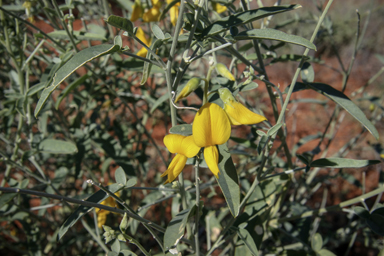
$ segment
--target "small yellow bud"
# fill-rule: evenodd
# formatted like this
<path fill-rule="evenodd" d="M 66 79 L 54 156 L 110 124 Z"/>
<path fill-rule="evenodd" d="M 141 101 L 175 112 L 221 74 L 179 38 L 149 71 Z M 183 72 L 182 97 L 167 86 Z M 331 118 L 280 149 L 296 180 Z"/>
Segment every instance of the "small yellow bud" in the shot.
<path fill-rule="evenodd" d="M 212 2 L 212 6 L 213 10 L 220 14 L 221 13 L 225 12 L 227 9 L 227 7 L 215 2 Z"/>
<path fill-rule="evenodd" d="M 235 81 L 235 79 L 231 72 L 228 69 L 225 65 L 221 63 L 217 63 L 216 65 L 216 69 L 218 73 L 219 74 L 224 77 L 232 81 Z"/>
<path fill-rule="evenodd" d="M 182 90 L 178 95 L 175 100 L 175 103 L 179 101 L 181 99 L 187 97 L 187 96 L 198 88 L 200 84 L 200 78 L 193 78 L 191 79 L 190 79 Z"/>

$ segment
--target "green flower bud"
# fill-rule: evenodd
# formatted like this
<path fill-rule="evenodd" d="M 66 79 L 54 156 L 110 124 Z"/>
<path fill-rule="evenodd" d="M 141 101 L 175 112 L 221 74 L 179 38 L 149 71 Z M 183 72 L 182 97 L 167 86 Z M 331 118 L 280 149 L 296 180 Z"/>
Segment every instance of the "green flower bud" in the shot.
<path fill-rule="evenodd" d="M 187 96 L 198 88 L 200 84 L 200 78 L 193 78 L 191 79 L 190 79 L 182 90 L 178 95 L 175 100 L 175 103 L 179 101 L 181 99 L 187 97 Z"/>
<path fill-rule="evenodd" d="M 127 229 L 129 225 L 128 221 L 128 217 L 126 213 L 125 213 L 123 218 L 121 222 L 120 221 L 120 225 L 119 227 L 122 233 L 126 233 L 125 232 Z"/>
<path fill-rule="evenodd" d="M 221 63 L 217 63 L 216 65 L 216 69 L 218 73 L 219 74 L 224 77 L 232 81 L 235 81 L 235 79 L 231 72 L 228 69 L 225 65 Z"/>

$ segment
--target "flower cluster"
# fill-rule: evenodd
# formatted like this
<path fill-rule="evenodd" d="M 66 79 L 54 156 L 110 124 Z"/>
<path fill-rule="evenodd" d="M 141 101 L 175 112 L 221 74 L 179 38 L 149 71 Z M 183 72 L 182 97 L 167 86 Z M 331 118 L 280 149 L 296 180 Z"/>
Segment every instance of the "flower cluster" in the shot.
<path fill-rule="evenodd" d="M 231 131 L 231 125 L 254 124 L 262 122 L 266 120 L 266 118 L 253 112 L 248 109 L 234 98 L 230 90 L 226 88 L 218 89 L 219 95 L 224 104 L 224 108 L 214 103 L 207 102 L 200 108 L 195 117 L 192 127 L 192 135 L 186 136 L 175 134 L 169 134 L 164 137 L 164 143 L 170 152 L 176 154 L 168 168 L 160 177 L 168 176 L 165 184 L 170 183 L 181 173 L 188 159 L 197 155 L 202 147 L 204 150 L 204 158 L 210 171 L 218 178 L 219 170 L 218 161 L 219 163 L 219 154 L 217 146 L 226 143 L 230 137 Z M 187 83 L 187 87 L 191 90 L 196 90 L 196 85 L 200 82 L 194 81 L 191 83 Z M 179 99 L 189 94 L 189 90 L 183 89 L 178 98 Z"/>

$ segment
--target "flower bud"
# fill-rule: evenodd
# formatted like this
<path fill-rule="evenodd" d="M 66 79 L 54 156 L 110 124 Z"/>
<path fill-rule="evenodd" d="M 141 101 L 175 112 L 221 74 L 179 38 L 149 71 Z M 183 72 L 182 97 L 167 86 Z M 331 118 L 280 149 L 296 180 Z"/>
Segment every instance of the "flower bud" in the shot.
<path fill-rule="evenodd" d="M 175 100 L 175 103 L 179 101 L 181 99 L 186 97 L 191 93 L 196 90 L 199 86 L 201 78 L 193 78 L 191 79 L 190 79 L 182 90 L 178 95 Z"/>
<path fill-rule="evenodd" d="M 225 65 L 221 63 L 217 63 L 216 65 L 216 69 L 218 73 L 219 74 L 224 77 L 232 81 L 235 81 L 235 79 L 231 72 L 228 69 Z"/>

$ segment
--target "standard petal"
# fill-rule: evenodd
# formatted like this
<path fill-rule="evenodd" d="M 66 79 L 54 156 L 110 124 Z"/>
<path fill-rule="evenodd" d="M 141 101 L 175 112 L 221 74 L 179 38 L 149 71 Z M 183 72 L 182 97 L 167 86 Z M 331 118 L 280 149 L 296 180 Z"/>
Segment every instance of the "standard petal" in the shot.
<path fill-rule="evenodd" d="M 182 135 L 176 134 L 169 134 L 164 137 L 163 141 L 168 150 L 172 153 L 179 153 L 177 154 L 183 153 L 184 150 L 182 146 L 183 142 L 183 140 L 187 137 Z"/>
<path fill-rule="evenodd" d="M 210 107 L 211 123 L 211 132 L 212 144 L 210 145 L 219 145 L 223 144 L 228 141 L 229 138 L 231 133 L 231 128 L 229 120 L 225 112 L 219 105 L 215 104 L 212 103 Z"/>
<path fill-rule="evenodd" d="M 189 158 L 196 156 L 200 149 L 195 143 L 192 135 L 190 136 L 188 136 L 183 139 L 181 147 L 182 151 L 183 152 L 179 152 Z"/>
<path fill-rule="evenodd" d="M 225 104 L 224 109 L 227 114 L 232 125 L 241 125 L 241 124 L 245 125 L 256 124 L 264 121 L 267 120 L 265 117 L 255 113 L 246 108 L 245 106 L 240 103 L 236 101 L 232 101 L 231 104 Z"/>
<path fill-rule="evenodd" d="M 218 165 L 219 155 L 218 150 L 216 146 L 208 146 L 210 147 L 205 147 L 204 152 L 204 158 L 206 162 L 208 167 L 213 174 L 218 178 L 219 170 Z"/>
<path fill-rule="evenodd" d="M 160 176 L 163 177 L 167 175 L 167 180 L 164 184 L 170 183 L 174 181 L 176 177 L 180 174 L 184 167 L 186 163 L 187 159 L 187 157 L 181 154 L 177 154 L 173 159 L 168 167 L 168 169 Z"/>
<path fill-rule="evenodd" d="M 230 123 L 227 116 L 222 108 L 216 104 L 212 103 L 207 103 L 202 106 L 196 115 L 194 120 L 193 127 L 193 136 L 196 146 L 203 147 L 216 145 L 220 145 L 224 143 L 229 139 L 231 131 Z"/>
<path fill-rule="evenodd" d="M 213 145 L 212 143 L 211 132 L 211 119 L 209 107 L 212 103 L 206 103 L 200 108 L 195 117 L 194 120 L 192 128 L 192 132 L 195 143 L 197 146 L 202 147 Z"/>

